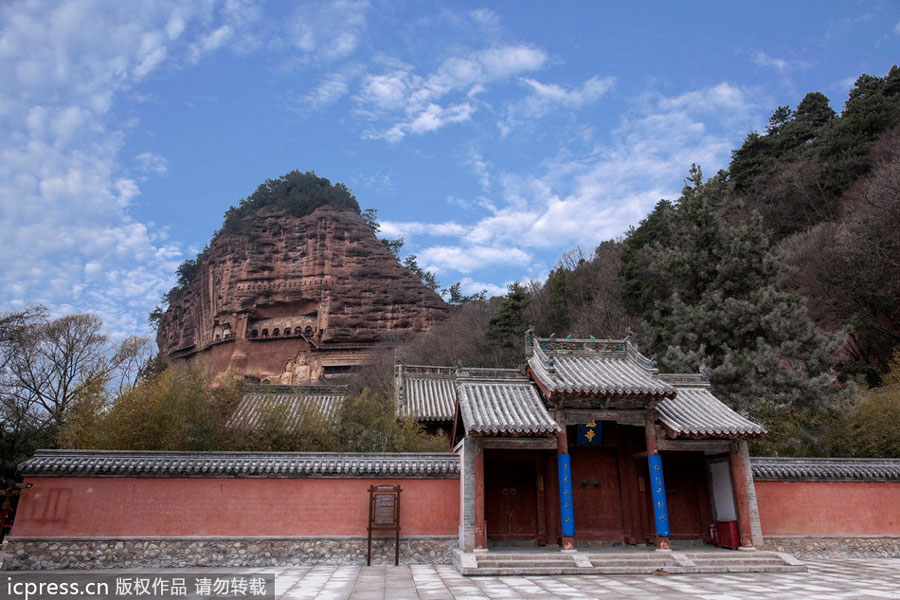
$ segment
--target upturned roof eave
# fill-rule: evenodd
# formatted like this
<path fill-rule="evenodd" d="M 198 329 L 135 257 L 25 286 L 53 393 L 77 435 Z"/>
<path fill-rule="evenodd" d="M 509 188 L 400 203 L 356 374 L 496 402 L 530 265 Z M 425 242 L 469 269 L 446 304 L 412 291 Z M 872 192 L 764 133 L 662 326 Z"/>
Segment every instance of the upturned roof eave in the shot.
<path fill-rule="evenodd" d="M 725 431 L 683 431 L 677 430 L 667 425 L 662 424 L 663 431 L 669 439 L 715 440 L 750 439 L 762 438 L 766 435 L 767 431 L 749 431 L 741 432 L 733 431 L 729 432 Z"/>

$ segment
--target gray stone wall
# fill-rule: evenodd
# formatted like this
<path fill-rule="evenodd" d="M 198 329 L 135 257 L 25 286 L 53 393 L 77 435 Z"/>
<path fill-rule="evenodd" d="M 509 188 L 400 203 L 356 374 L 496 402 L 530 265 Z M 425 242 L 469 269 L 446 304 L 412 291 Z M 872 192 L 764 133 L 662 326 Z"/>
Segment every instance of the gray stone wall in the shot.
<path fill-rule="evenodd" d="M 93 539 L 13 539 L 4 544 L 3 570 L 68 568 L 73 569 L 126 568 L 240 567 L 302 565 L 365 565 L 367 556 L 367 538 L 277 538 L 209 539 L 187 538 Z M 400 538 L 400 564 L 450 564 L 455 539 L 451 537 L 413 538 Z M 372 565 L 392 565 L 394 560 L 394 539 L 373 538 Z"/>
<path fill-rule="evenodd" d="M 766 536 L 763 549 L 789 553 L 801 559 L 832 558 L 900 558 L 900 537 L 885 536 L 869 537 L 788 537 Z"/>
<path fill-rule="evenodd" d="M 474 438 L 466 437 L 463 441 L 461 451 L 461 521 L 458 544 L 463 551 L 470 552 L 474 549 L 475 516 L 474 512 L 475 500 L 475 478 L 474 474 L 476 446 L 477 442 Z"/>

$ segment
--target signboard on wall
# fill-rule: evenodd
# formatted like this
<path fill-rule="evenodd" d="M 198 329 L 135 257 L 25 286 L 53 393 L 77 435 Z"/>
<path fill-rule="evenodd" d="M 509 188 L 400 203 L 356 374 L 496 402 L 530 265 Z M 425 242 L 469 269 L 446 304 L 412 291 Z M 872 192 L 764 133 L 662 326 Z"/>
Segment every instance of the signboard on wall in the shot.
<path fill-rule="evenodd" d="M 395 567 L 399 564 L 400 499 L 401 486 L 381 485 L 381 486 L 369 486 L 369 511 L 367 565 L 371 565 L 372 531 L 395 531 Z"/>

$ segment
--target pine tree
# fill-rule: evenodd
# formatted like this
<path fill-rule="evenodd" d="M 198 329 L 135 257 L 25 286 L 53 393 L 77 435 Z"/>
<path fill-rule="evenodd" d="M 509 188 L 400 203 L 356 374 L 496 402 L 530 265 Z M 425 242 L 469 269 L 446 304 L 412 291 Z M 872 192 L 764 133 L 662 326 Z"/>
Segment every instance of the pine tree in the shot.
<path fill-rule="evenodd" d="M 526 288 L 516 281 L 508 286 L 508 294 L 504 297 L 496 314 L 490 319 L 487 329 L 487 337 L 490 343 L 500 348 L 505 354 L 504 363 L 508 366 L 514 366 L 521 362 L 525 331 L 529 326 L 525 316 L 530 300 L 530 294 Z"/>
<path fill-rule="evenodd" d="M 771 422 L 785 411 L 803 415 L 807 422 L 820 410 L 839 401 L 847 388 L 835 382 L 833 355 L 842 340 L 823 337 L 808 320 L 802 298 L 781 288 L 780 282 L 787 272 L 783 258 L 771 245 L 757 214 L 736 224 L 728 222 L 734 207 L 728 202 L 726 177 L 721 173 L 705 183 L 699 167 L 693 166 L 682 195 L 672 211 L 671 234 L 664 244 L 656 243 L 650 251 L 650 271 L 663 281 L 667 296 L 657 299 L 654 308 L 643 315 L 650 336 L 652 349 L 660 353 L 660 365 L 668 371 L 706 371 L 719 396 L 738 411 Z M 814 437 L 818 432 L 806 430 L 808 436 Z"/>

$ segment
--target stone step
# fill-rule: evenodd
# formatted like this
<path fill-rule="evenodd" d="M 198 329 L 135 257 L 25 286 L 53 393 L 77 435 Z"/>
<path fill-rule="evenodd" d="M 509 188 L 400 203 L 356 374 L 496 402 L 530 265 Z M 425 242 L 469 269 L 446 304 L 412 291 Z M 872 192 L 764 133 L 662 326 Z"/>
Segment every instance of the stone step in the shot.
<path fill-rule="evenodd" d="M 726 565 L 731 564 L 756 564 L 769 563 L 784 564 L 784 561 L 777 557 L 762 557 L 749 559 L 745 558 L 721 558 L 717 557 L 701 558 L 688 557 L 693 563 L 716 564 Z"/>
<path fill-rule="evenodd" d="M 806 567 L 792 556 L 774 552 L 732 553 L 715 552 L 631 553 L 575 553 L 571 554 L 545 553 L 538 554 L 520 553 L 463 554 L 456 551 L 454 562 L 463 575 L 550 575 L 585 574 L 606 575 L 666 573 L 677 574 L 720 573 L 787 573 L 806 572 Z"/>
<path fill-rule="evenodd" d="M 684 572 L 683 568 L 675 565 L 671 565 L 663 567 L 658 567 L 650 565 L 616 566 L 599 565 L 589 569 L 585 569 L 581 572 L 585 573 L 611 575 L 622 574 L 651 574 L 655 572 L 661 572 L 675 574 Z"/>
<path fill-rule="evenodd" d="M 630 561 L 653 562 L 663 561 L 670 562 L 674 560 L 673 556 L 670 554 L 651 554 L 647 555 L 633 554 L 586 554 L 585 556 L 590 560 L 625 560 Z"/>
<path fill-rule="evenodd" d="M 498 560 L 502 561 L 543 560 L 567 560 L 571 562 L 573 559 L 571 554 L 550 553 L 542 554 L 535 554 L 513 553 L 508 554 L 494 553 L 488 553 L 484 554 L 476 554 L 477 560 Z"/>
<path fill-rule="evenodd" d="M 460 571 L 464 575 L 475 575 L 480 576 L 484 575 L 495 576 L 518 575 L 612 575 L 635 574 L 650 574 L 660 569 L 649 567 L 640 568 L 636 567 L 576 567 L 571 565 L 566 567 L 506 567 L 467 569 Z M 665 569 L 661 570 L 672 573 L 683 573 L 683 569 L 673 567 L 671 570 Z"/>
<path fill-rule="evenodd" d="M 778 565 L 736 565 L 728 566 L 698 565 L 694 567 L 686 567 L 683 572 L 688 573 L 710 573 L 714 574 L 723 573 L 788 573 L 807 572 L 806 566 L 793 566 L 782 563 Z"/>
<path fill-rule="evenodd" d="M 614 560 L 602 559 L 590 559 L 591 564 L 597 567 L 610 566 L 608 567 L 631 566 L 636 567 L 659 568 L 664 568 L 668 566 L 673 566 L 678 564 L 673 560 L 664 561 L 666 560 L 653 561 L 643 560 L 632 560 L 618 559 Z"/>
<path fill-rule="evenodd" d="M 734 562 L 721 563 L 709 561 L 695 561 L 694 565 L 698 567 L 709 568 L 745 568 L 768 567 L 772 567 L 785 566 L 785 563 L 780 561 L 756 561 L 740 563 Z"/>
<path fill-rule="evenodd" d="M 497 560 L 489 560 L 479 559 L 477 564 L 479 568 L 516 568 L 539 567 L 572 567 L 576 566 L 573 560 L 543 560 L 521 561 Z"/>
<path fill-rule="evenodd" d="M 705 558 L 728 557 L 738 558 L 755 557 L 779 557 L 782 555 L 778 552 L 764 551 L 754 551 L 750 552 L 734 551 L 717 551 L 715 552 L 681 552 L 681 554 L 694 558 Z"/>

